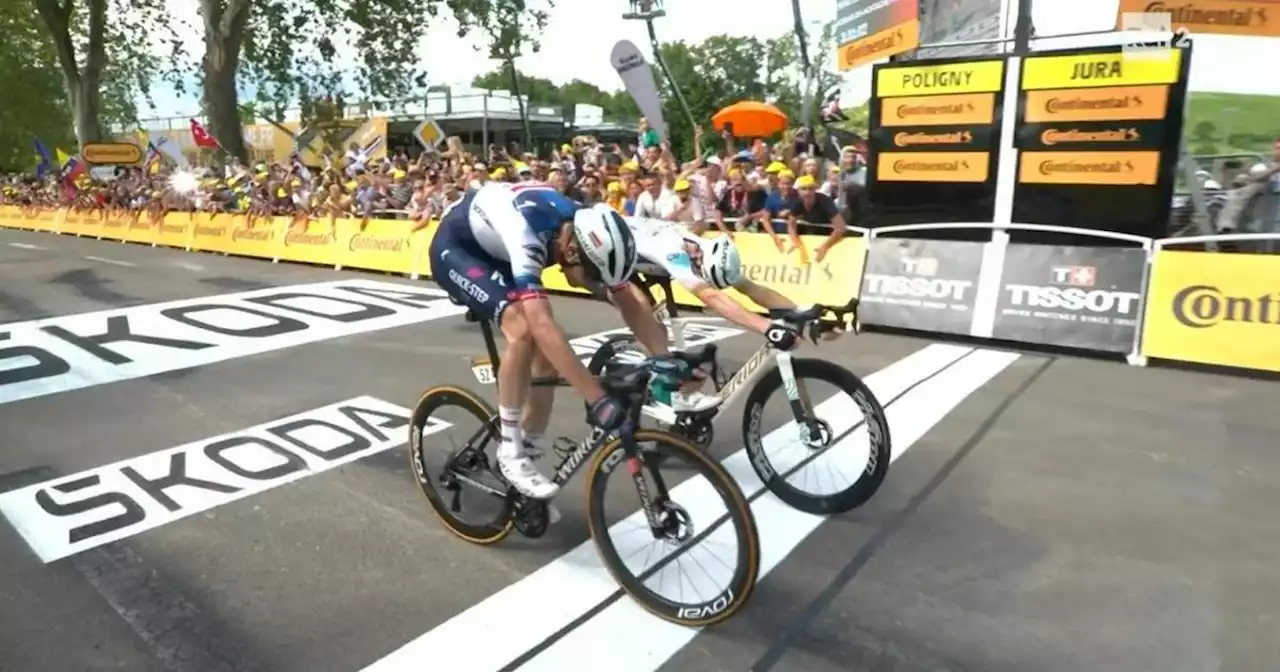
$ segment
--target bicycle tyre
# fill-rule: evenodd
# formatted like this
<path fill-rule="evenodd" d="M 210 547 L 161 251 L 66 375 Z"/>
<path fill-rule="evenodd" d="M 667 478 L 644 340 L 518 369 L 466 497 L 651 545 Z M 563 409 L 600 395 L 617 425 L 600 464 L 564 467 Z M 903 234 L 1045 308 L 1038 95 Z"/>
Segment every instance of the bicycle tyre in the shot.
<path fill-rule="evenodd" d="M 616 437 L 597 450 L 587 476 L 586 491 L 589 530 L 600 557 L 623 591 L 647 611 L 666 621 L 690 627 L 703 627 L 723 622 L 741 610 L 754 590 L 759 577 L 761 552 L 757 525 L 746 499 L 738 484 L 718 462 L 708 457 L 687 440 L 668 432 L 649 429 L 638 429 L 635 433 L 636 444 L 650 443 L 661 448 L 658 452 L 677 454 L 710 482 L 727 506 L 730 521 L 743 541 L 738 553 L 738 565 L 727 589 L 713 599 L 698 605 L 682 605 L 666 599 L 645 587 L 641 578 L 632 574 L 609 537 L 604 508 L 607 477 L 625 456 L 621 438 Z M 683 546 L 672 552 L 683 552 Z"/>
<path fill-rule="evenodd" d="M 628 334 L 616 334 L 608 338 L 596 349 L 588 363 L 587 367 L 592 376 L 598 376 L 604 372 L 606 365 L 610 362 L 621 352 L 625 350 L 623 344 L 630 344 L 632 349 L 643 352 L 643 348 L 635 336 Z"/>
<path fill-rule="evenodd" d="M 497 417 L 497 412 L 488 402 L 467 389 L 448 385 L 428 388 L 416 403 L 411 416 L 409 448 L 410 465 L 420 488 L 427 499 L 433 513 L 445 527 L 457 536 L 469 542 L 481 545 L 490 545 L 502 540 L 513 530 L 513 514 L 510 498 L 505 499 L 500 513 L 492 524 L 476 525 L 460 520 L 454 515 L 444 497 L 437 489 L 437 481 L 427 473 L 422 431 L 432 413 L 443 407 L 456 407 L 462 409 L 478 419 L 488 430 L 490 440 L 494 439 L 493 419 Z"/>
<path fill-rule="evenodd" d="M 846 489 L 829 495 L 816 495 L 802 490 L 788 483 L 785 474 L 779 474 L 770 462 L 762 443 L 760 423 L 764 405 L 770 396 L 782 387 L 781 373 L 776 367 L 759 380 L 748 396 L 744 405 L 743 424 L 743 437 L 753 470 L 769 490 L 781 500 L 796 509 L 816 515 L 836 515 L 859 507 L 876 494 L 886 478 L 891 459 L 891 440 L 888 421 L 884 409 L 874 394 L 858 376 L 840 365 L 824 360 L 795 358 L 792 362 L 796 379 L 814 379 L 832 384 L 855 400 L 864 417 L 870 444 L 868 461 L 860 477 Z"/>

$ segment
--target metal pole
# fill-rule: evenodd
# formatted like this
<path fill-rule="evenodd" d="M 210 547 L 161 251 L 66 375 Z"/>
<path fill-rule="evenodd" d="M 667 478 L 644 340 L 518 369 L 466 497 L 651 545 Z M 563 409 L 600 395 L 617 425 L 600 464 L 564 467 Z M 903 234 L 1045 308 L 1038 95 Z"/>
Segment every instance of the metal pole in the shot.
<path fill-rule="evenodd" d="M 487 155 L 489 143 L 489 129 L 488 106 L 489 92 L 486 91 L 482 97 L 482 142 L 480 155 L 485 157 L 487 162 Z"/>
<path fill-rule="evenodd" d="M 1015 28 L 1014 54 L 1018 56 L 1026 56 L 1030 51 L 1030 44 L 1032 28 L 1031 6 L 1033 0 L 1017 0 L 1018 6 Z"/>
<path fill-rule="evenodd" d="M 656 34 L 652 16 L 646 16 L 645 21 L 656 61 L 668 82 L 678 102 L 689 121 L 691 129 L 697 126 L 695 119 L 677 83 L 673 78 L 662 56 L 659 43 Z M 701 148 L 697 148 L 697 152 L 701 153 Z"/>

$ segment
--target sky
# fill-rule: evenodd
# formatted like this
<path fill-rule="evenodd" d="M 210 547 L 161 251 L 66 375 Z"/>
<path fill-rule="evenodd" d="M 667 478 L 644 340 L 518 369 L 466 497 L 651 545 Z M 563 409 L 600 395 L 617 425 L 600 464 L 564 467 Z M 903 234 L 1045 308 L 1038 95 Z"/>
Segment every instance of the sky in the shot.
<path fill-rule="evenodd" d="M 643 22 L 622 20 L 621 15 L 630 8 L 627 0 L 555 0 L 539 54 L 524 57 L 517 63 L 521 72 L 562 84 L 578 78 L 608 90 L 620 90 L 621 82 L 609 63 L 610 50 L 619 39 L 630 39 L 648 56 L 648 37 Z M 667 16 L 654 22 L 659 40 L 695 43 L 715 34 L 772 38 L 791 30 L 793 19 L 789 0 L 666 0 Z M 1195 35 L 1190 87 L 1194 91 L 1280 95 L 1280 76 L 1257 76 L 1264 63 L 1280 63 L 1280 38 Z M 466 86 L 477 75 L 492 71 L 497 63 L 486 58 L 475 39 L 458 38 L 452 19 L 438 19 L 418 49 L 432 85 Z M 1111 29 L 1114 25 L 1119 0 L 1034 0 L 1033 18 L 1038 35 L 1046 36 Z M 139 114 L 144 117 L 193 116 L 199 109 L 197 96 L 177 96 L 169 86 L 159 84 L 153 94 L 157 108 L 151 110 L 144 102 Z M 870 64 L 845 74 L 841 100 L 844 106 L 859 104 L 870 95 Z M 801 11 L 806 23 L 823 24 L 835 17 L 836 0 L 801 0 Z M 1042 47 L 1086 46 L 1100 43 L 1095 37 L 1043 42 Z M 200 36 L 192 30 L 185 40 L 194 54 L 202 47 Z M 193 13 L 197 3 L 171 3 L 171 7 L 190 7 Z M 195 14 L 185 18 L 191 26 L 201 25 Z"/>

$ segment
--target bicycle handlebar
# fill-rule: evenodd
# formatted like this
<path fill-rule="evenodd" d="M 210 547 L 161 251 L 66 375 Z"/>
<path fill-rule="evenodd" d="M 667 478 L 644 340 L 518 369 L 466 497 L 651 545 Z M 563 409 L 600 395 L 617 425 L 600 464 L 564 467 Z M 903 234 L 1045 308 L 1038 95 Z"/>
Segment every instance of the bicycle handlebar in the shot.
<path fill-rule="evenodd" d="M 803 332 L 807 325 L 809 340 L 816 342 L 823 333 L 834 331 L 843 327 L 847 322 L 846 318 L 852 317 L 851 331 L 857 334 L 860 330 L 858 319 L 859 299 L 855 296 L 842 306 L 831 306 L 816 304 L 807 308 L 775 309 L 769 311 L 769 318 L 788 323 Z M 834 320 L 823 320 L 823 316 L 828 313 L 834 314 Z"/>

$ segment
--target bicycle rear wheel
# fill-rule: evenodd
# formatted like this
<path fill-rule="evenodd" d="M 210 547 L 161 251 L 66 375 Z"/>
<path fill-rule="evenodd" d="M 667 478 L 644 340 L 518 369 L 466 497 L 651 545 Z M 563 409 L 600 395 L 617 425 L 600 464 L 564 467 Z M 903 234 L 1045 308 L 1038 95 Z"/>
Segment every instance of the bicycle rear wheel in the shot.
<path fill-rule="evenodd" d="M 722 622 L 737 613 L 746 603 L 757 582 L 760 569 L 760 549 L 757 525 L 741 489 L 727 472 L 688 441 L 667 432 L 640 429 L 635 432 L 636 457 L 629 459 L 621 438 L 615 438 L 597 450 L 586 483 L 589 528 L 600 557 L 622 589 L 648 611 L 666 621 L 697 628 Z M 622 462 L 628 462 L 626 473 L 644 483 L 644 490 L 659 518 L 657 530 L 642 510 L 610 527 L 605 514 L 607 478 Z M 669 599 L 646 584 L 666 578 L 670 569 L 681 570 L 686 560 L 696 577 L 677 576 L 682 599 L 687 585 L 696 594 L 691 602 Z M 730 559 L 717 557 L 719 563 L 699 562 L 696 557 L 724 546 L 731 537 L 738 544 Z M 668 491 L 665 475 L 690 477 Z M 609 533 L 618 529 L 633 532 L 617 544 Z M 683 461 L 688 469 L 664 469 L 664 465 L 676 460 Z M 633 561 L 655 560 L 652 566 L 636 567 Z"/>
<path fill-rule="evenodd" d="M 743 436 L 753 469 L 767 488 L 782 501 L 799 510 L 818 515 L 838 514 L 857 508 L 873 497 L 885 480 L 891 462 L 891 443 L 888 421 L 882 406 L 874 394 L 857 375 L 830 361 L 796 358 L 791 360 L 797 384 L 802 386 L 806 380 L 820 381 L 832 385 L 850 397 L 862 416 L 862 421 L 844 424 L 847 430 L 833 435 L 831 421 L 818 418 L 825 430 L 824 445 L 808 445 L 810 453 L 799 461 L 780 465 L 773 464 L 765 446 L 761 427 L 765 403 L 783 384 L 780 369 L 774 368 L 756 384 L 746 400 L 743 419 Z M 818 494 L 793 485 L 791 477 L 820 458 L 827 450 L 841 450 L 846 437 L 864 428 L 868 447 L 866 462 L 851 485 L 832 493 Z M 841 409 L 841 415 L 854 409 Z M 789 438 L 784 434 L 779 441 Z"/>
<path fill-rule="evenodd" d="M 505 495 L 506 485 L 486 451 L 491 445 L 496 447 L 500 441 L 496 424 L 497 412 L 483 399 L 466 389 L 452 386 L 436 386 L 425 391 L 413 410 L 410 425 L 409 457 L 416 479 L 434 514 L 455 535 L 469 542 L 485 545 L 502 541 L 513 528 L 513 512 L 510 498 Z M 473 432 L 462 446 L 457 447 L 437 473 L 429 473 L 423 438 L 434 414 L 452 406 L 479 420 L 480 429 Z M 490 521 L 476 523 L 461 519 L 461 491 L 468 488 L 481 491 L 493 497 L 500 508 Z M 494 486 L 490 487 L 481 480 L 493 475 Z"/>

